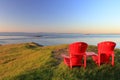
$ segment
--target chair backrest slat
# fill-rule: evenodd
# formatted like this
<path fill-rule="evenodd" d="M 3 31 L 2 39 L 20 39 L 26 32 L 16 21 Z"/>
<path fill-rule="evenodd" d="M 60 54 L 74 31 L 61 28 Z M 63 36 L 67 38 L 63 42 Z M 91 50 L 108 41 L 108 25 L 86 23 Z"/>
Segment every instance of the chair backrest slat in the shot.
<path fill-rule="evenodd" d="M 104 41 L 106 42 L 102 42 L 98 44 L 98 53 L 101 54 L 111 54 L 113 52 L 116 45 L 116 43 L 111 41 Z"/>
<path fill-rule="evenodd" d="M 79 55 L 83 53 L 85 53 L 86 50 L 88 45 L 86 44 L 88 43 L 82 42 L 78 42 L 70 44 L 69 51 L 71 56 L 74 55 Z"/>

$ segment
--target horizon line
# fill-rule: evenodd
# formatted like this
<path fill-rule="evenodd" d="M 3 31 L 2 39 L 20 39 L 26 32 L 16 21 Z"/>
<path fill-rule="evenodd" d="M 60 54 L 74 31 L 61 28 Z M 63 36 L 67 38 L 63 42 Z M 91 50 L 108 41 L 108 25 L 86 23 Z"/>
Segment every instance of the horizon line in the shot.
<path fill-rule="evenodd" d="M 50 33 L 63 34 L 83 34 L 87 35 L 94 34 L 120 34 L 120 33 L 81 33 L 69 32 L 24 32 L 20 31 L 22 32 L 0 32 L 1 33 Z"/>

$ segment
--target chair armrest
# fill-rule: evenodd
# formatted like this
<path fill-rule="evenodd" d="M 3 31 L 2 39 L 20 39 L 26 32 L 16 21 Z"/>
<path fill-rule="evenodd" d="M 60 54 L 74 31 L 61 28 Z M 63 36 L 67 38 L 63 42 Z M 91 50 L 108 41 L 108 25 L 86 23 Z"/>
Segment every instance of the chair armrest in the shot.
<path fill-rule="evenodd" d="M 70 58 L 70 57 L 64 54 L 60 55 L 65 58 Z"/>

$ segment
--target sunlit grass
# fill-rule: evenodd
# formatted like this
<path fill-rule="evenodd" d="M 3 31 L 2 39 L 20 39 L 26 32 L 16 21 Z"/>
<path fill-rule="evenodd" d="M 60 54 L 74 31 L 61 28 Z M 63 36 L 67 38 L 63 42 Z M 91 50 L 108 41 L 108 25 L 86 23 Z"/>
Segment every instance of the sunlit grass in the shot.
<path fill-rule="evenodd" d="M 0 80 L 119 80 L 120 76 L 120 51 L 119 49 L 115 49 L 115 66 L 113 67 L 110 65 L 105 65 L 107 64 L 102 65 L 99 67 L 92 61 L 91 57 L 87 58 L 87 66 L 85 70 L 83 67 L 76 67 L 72 69 L 71 69 L 64 64 L 62 59 L 61 54 L 68 54 L 68 45 L 64 45 L 46 46 L 42 47 L 34 43 L 22 43 L 20 44 L 12 44 L 0 46 Z M 97 47 L 95 46 L 89 46 L 87 51 L 92 51 L 97 52 Z"/>

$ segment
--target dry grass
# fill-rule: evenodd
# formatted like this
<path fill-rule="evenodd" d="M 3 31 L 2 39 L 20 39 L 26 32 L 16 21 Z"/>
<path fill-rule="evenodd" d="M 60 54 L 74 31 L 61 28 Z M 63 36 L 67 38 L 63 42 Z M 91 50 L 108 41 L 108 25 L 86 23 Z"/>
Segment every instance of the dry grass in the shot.
<path fill-rule="evenodd" d="M 64 45 L 48 46 L 43 46 L 45 47 L 35 44 L 37 43 L 23 43 L 19 44 L 12 44 L 0 46 L 0 80 L 119 80 L 120 76 L 120 50 L 118 49 L 115 50 L 115 55 L 116 53 L 115 60 L 115 66 L 113 67 L 110 66 L 112 65 L 103 65 L 99 68 L 95 65 L 93 61 L 90 59 L 87 60 L 87 68 L 85 69 L 82 67 L 78 68 L 74 68 L 71 70 L 63 63 L 63 59 L 61 58 L 61 54 L 68 54 L 68 45 Z M 89 46 L 88 49 L 88 51 L 92 51 L 97 52 L 97 47 L 93 46 Z"/>

